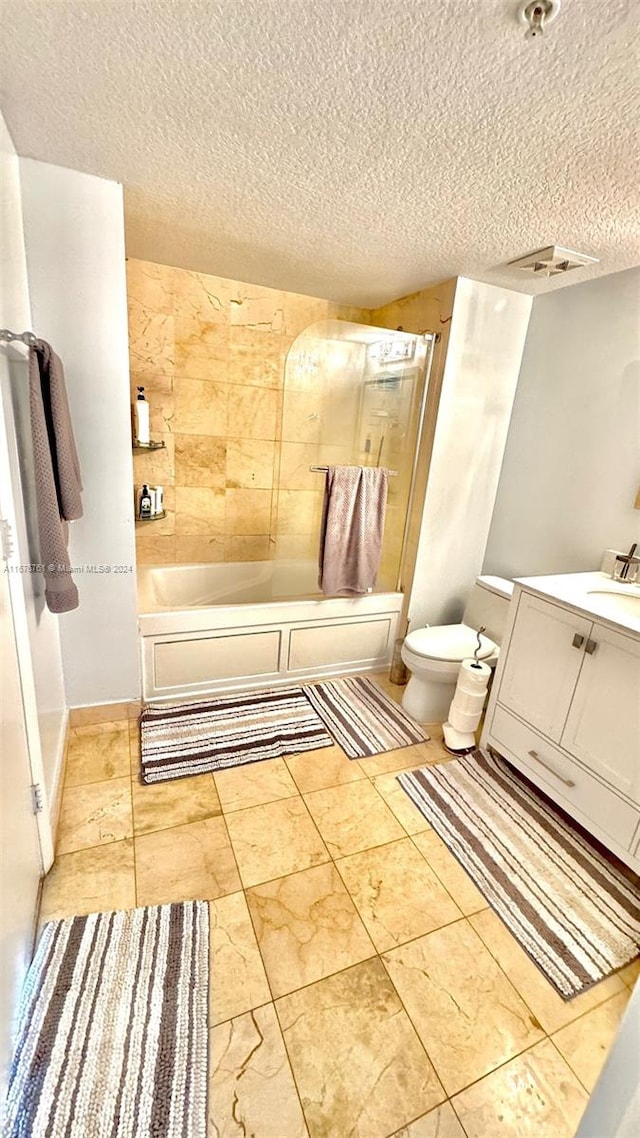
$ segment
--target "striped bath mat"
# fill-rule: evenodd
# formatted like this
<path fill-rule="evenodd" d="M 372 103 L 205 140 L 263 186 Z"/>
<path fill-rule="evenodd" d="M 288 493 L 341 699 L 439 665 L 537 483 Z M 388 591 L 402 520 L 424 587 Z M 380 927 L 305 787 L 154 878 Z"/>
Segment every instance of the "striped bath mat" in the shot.
<path fill-rule="evenodd" d="M 467 757 L 397 776 L 399 782 L 468 873 L 517 940 L 563 998 L 570 999 L 634 959 L 640 951 L 640 890 L 540 795 L 499 757 L 479 750 Z"/>
<path fill-rule="evenodd" d="M 145 708 L 141 716 L 141 760 L 143 782 L 152 783 L 330 746 L 333 742 L 300 687 L 280 690 L 268 690 L 227 696 L 204 702 Z"/>
<path fill-rule="evenodd" d="M 367 677 L 356 676 L 306 686 L 302 689 L 334 738 L 350 758 L 366 757 L 426 741 L 429 737 L 416 722 L 407 715 L 397 703 L 383 692 L 377 684 Z"/>
<path fill-rule="evenodd" d="M 207 1124 L 209 923 L 206 902 L 188 902 L 71 918 L 45 925 L 22 995 L 18 1039 L 5 1109 L 4 1138 L 182 1138 L 206 1138 Z"/>

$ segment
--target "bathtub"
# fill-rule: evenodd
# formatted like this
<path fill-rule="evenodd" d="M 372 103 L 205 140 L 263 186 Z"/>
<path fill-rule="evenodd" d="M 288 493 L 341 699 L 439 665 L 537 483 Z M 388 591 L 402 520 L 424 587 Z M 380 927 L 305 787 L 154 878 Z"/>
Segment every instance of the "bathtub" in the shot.
<path fill-rule="evenodd" d="M 317 587 L 317 567 L 314 562 L 269 561 L 262 562 L 142 567 L 138 568 L 139 626 L 144 699 L 156 701 L 195 698 L 207 695 L 268 686 L 273 687 L 328 675 L 381 670 L 390 663 L 404 594 L 383 589 L 360 597 L 324 597 Z"/>

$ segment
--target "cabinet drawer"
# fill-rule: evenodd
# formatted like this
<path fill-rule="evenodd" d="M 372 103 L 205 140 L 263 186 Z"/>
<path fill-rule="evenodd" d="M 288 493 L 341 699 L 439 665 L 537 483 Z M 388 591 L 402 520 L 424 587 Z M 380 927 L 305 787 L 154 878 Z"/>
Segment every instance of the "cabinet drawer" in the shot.
<path fill-rule="evenodd" d="M 502 744 L 504 756 L 513 759 L 517 766 L 565 809 L 580 821 L 585 819 L 596 824 L 597 828 L 614 838 L 622 848 L 629 848 L 638 819 L 638 812 L 600 782 L 592 777 L 578 764 L 528 726 L 522 723 L 503 708 L 497 704 L 490 730 L 491 741 L 499 752 Z"/>

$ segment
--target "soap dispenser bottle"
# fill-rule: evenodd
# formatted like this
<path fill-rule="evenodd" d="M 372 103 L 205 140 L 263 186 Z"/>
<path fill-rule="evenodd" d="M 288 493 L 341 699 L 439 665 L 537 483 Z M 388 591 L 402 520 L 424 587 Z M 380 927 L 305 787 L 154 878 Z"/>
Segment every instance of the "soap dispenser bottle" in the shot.
<path fill-rule="evenodd" d="M 152 515 L 152 501 L 150 488 L 148 484 L 143 484 L 140 500 L 139 509 L 139 515 L 140 519 L 149 519 Z"/>
<path fill-rule="evenodd" d="M 149 446 L 150 442 L 150 419 L 149 404 L 145 397 L 143 386 L 137 386 L 137 397 L 134 407 L 134 418 L 135 440 L 138 445 Z"/>

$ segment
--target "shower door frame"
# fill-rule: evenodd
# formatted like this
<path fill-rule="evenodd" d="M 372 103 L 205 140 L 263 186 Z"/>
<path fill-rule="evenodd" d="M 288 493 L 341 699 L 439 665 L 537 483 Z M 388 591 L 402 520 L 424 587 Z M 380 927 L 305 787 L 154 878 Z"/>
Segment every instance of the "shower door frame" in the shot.
<path fill-rule="evenodd" d="M 411 517 L 415 497 L 418 467 L 424 431 L 424 423 L 436 345 L 440 338 L 440 333 L 423 332 L 415 335 L 421 337 L 429 346 L 424 365 L 424 376 L 418 416 L 418 423 L 415 442 L 403 532 L 398 565 L 398 572 L 396 580 L 396 591 L 404 592 L 402 584 L 403 580 Z"/>

